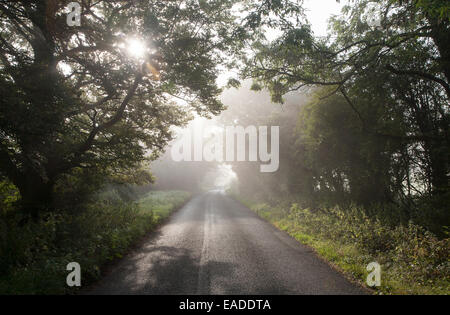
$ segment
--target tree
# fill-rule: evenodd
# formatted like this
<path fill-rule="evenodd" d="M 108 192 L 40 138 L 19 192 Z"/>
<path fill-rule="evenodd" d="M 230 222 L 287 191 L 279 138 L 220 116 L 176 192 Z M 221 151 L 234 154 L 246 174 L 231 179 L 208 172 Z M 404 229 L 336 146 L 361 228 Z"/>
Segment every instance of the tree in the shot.
<path fill-rule="evenodd" d="M 333 89 L 329 87 L 317 91 L 312 101 L 306 106 L 302 108 L 296 131 L 298 137 L 296 158 L 307 168 L 312 170 L 314 185 L 322 201 L 341 203 L 350 201 L 367 206 L 374 203 L 391 202 L 398 198 L 399 190 L 393 183 L 394 179 L 391 170 L 396 162 L 395 154 L 402 149 L 402 144 L 387 138 L 383 138 L 364 132 L 356 113 L 346 104 L 346 100 L 342 95 L 336 94 L 326 97 Z M 360 95 L 351 95 L 359 99 L 357 111 L 368 120 L 373 127 L 401 134 L 398 120 L 384 119 L 389 113 L 390 102 L 387 98 L 380 100 L 368 99 L 360 91 Z M 378 107 L 373 103 L 386 105 Z"/>
<path fill-rule="evenodd" d="M 286 30 L 280 38 L 271 44 L 258 43 L 254 47 L 256 52 L 244 75 L 255 79 L 259 85 L 263 85 L 269 88 L 275 101 L 282 102 L 282 96 L 290 91 L 298 90 L 305 86 L 316 85 L 333 87 L 329 94 L 339 93 L 356 114 L 365 132 L 378 137 L 408 143 L 408 155 L 415 151 L 415 158 L 419 157 L 425 162 L 418 167 L 427 170 L 426 182 L 430 182 L 431 191 L 436 194 L 446 193 L 449 188 L 450 144 L 448 134 L 449 129 L 450 73 L 449 63 L 450 43 L 448 35 L 450 30 L 450 20 L 447 15 L 449 2 L 437 1 L 380 1 L 381 27 L 373 27 L 367 21 L 370 0 L 356 0 L 344 8 L 343 14 L 331 20 L 334 38 L 316 39 L 307 24 Z M 369 94 L 375 95 L 374 100 L 383 100 L 383 94 L 389 96 L 392 116 L 402 112 L 403 118 L 401 125 L 410 127 L 404 132 L 390 133 L 386 130 L 375 128 L 365 116 L 358 112 L 359 102 L 365 105 Z M 384 104 L 371 103 L 374 108 L 380 107 Z M 436 11 L 443 12 L 441 16 L 437 15 Z"/>
<path fill-rule="evenodd" d="M 46 208 L 51 209 L 55 183 L 65 174 L 69 174 L 78 168 L 115 174 L 133 170 L 150 153 L 154 158 L 171 138 L 170 126 L 185 124 L 192 110 L 201 115 L 218 114 L 223 107 L 217 98 L 221 90 L 215 84 L 220 67 L 232 66 L 229 56 L 243 51 L 244 44 L 258 34 L 258 27 L 270 22 L 269 12 L 281 13 L 283 7 L 270 4 L 290 1 L 243 2 L 249 9 L 254 8 L 256 14 L 238 17 L 233 10 L 241 1 L 205 1 L 201 0 L 171 1 L 94 1 L 82 0 L 81 26 L 67 26 L 65 8 L 69 1 L 6 1 L 0 2 L 0 87 L 2 97 L 0 107 L 0 173 L 10 179 L 19 188 L 24 209 L 35 214 Z M 251 16 L 253 24 L 247 23 Z"/>

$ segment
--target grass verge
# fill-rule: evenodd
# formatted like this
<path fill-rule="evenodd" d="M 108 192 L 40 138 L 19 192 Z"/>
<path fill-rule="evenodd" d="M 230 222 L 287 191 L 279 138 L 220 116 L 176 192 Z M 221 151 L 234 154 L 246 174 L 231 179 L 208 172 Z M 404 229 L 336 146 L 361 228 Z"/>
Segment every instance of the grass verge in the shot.
<path fill-rule="evenodd" d="M 313 212 L 308 209 L 301 209 L 298 204 L 286 202 L 276 205 L 271 205 L 246 199 L 240 196 L 233 196 L 238 200 L 254 211 L 260 216 L 280 229 L 286 232 L 300 242 L 314 249 L 318 255 L 328 261 L 350 279 L 354 280 L 367 287 L 366 281 L 368 274 L 366 267 L 370 262 L 378 262 L 381 266 L 381 286 L 373 288 L 375 294 L 450 294 L 450 264 L 449 260 L 450 246 L 449 238 L 440 239 L 418 226 L 411 223 L 406 226 L 390 226 L 378 218 L 369 218 L 363 210 L 354 206 L 344 210 L 337 208 L 329 209 Z"/>

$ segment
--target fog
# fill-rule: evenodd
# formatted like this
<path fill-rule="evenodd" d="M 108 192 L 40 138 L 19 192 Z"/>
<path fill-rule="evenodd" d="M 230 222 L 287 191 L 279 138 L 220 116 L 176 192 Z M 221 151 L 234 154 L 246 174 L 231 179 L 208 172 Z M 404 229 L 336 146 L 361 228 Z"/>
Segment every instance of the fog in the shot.
<path fill-rule="evenodd" d="M 271 146 L 270 126 L 280 126 L 281 131 L 280 138 L 285 134 L 290 134 L 294 127 L 287 122 L 280 123 L 280 119 L 288 117 L 294 125 L 300 106 L 305 103 L 310 92 L 306 90 L 299 92 L 291 93 L 286 96 L 283 104 L 276 104 L 271 101 L 271 97 L 269 91 L 251 91 L 252 82 L 246 80 L 241 87 L 225 89 L 221 96 L 221 100 L 227 108 L 220 115 L 209 118 L 195 117 L 186 127 L 174 130 L 174 140 L 166 147 L 163 155 L 151 164 L 151 171 L 156 180 L 151 189 L 172 189 L 187 190 L 196 192 L 214 189 L 239 189 L 240 183 L 245 182 L 244 177 L 248 176 L 244 170 L 259 173 L 258 169 L 259 165 L 264 165 L 261 161 L 249 161 L 250 152 L 249 135 L 246 133 L 244 146 L 235 140 L 234 143 L 237 153 L 239 148 L 245 151 L 245 159 L 241 161 L 230 161 L 225 158 L 225 153 L 213 161 L 206 161 L 202 151 L 209 145 L 214 147 L 214 134 L 222 136 L 226 127 L 240 126 L 244 128 L 251 127 L 267 126 L 269 130 L 268 152 Z M 184 154 L 182 149 L 175 148 L 182 138 L 187 135 L 191 146 L 187 155 L 192 158 L 180 160 Z M 262 176 L 268 178 L 277 175 L 284 170 L 280 164 L 280 169 Z M 226 143 L 221 141 L 220 145 L 225 152 Z M 285 148 L 279 148 L 283 152 Z"/>

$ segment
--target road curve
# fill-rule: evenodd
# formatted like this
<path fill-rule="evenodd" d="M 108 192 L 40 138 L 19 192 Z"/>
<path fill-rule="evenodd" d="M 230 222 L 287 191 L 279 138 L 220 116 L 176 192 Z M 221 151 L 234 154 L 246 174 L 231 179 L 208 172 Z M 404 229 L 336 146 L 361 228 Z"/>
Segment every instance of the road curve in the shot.
<path fill-rule="evenodd" d="M 195 197 L 175 214 L 138 249 L 117 263 L 100 282 L 83 293 L 88 294 L 259 294 L 366 294 L 365 290 L 351 283 L 316 256 L 310 248 L 302 245 L 289 236 L 258 217 L 255 213 L 219 191 L 212 191 Z"/>

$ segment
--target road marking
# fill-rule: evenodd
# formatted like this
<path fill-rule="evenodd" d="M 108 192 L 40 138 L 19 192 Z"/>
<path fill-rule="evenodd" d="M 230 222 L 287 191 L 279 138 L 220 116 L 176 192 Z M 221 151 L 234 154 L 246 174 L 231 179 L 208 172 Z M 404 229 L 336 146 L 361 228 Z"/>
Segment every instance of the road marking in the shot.
<path fill-rule="evenodd" d="M 211 232 L 213 218 L 213 214 L 211 213 L 212 205 L 212 201 L 209 197 L 205 203 L 206 210 L 205 211 L 205 217 L 203 227 L 203 244 L 201 254 L 199 269 L 197 288 L 197 294 L 210 294 L 209 271 L 207 265 L 209 261 L 209 243 Z"/>

